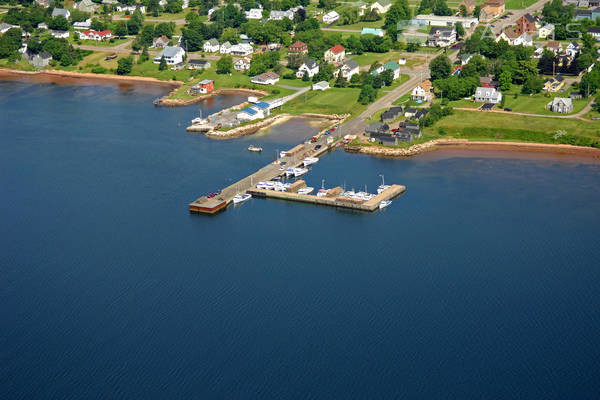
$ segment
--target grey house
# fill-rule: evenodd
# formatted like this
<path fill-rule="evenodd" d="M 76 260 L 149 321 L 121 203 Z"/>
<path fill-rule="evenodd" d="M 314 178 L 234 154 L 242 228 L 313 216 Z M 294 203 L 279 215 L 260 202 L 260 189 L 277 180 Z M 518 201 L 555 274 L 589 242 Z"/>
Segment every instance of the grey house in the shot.
<path fill-rule="evenodd" d="M 565 98 L 555 97 L 549 104 L 548 102 L 547 108 L 551 111 L 559 113 L 569 113 L 573 111 L 573 103 L 571 98 Z"/>
<path fill-rule="evenodd" d="M 366 128 L 364 132 L 370 136 L 376 135 L 388 134 L 389 130 L 389 126 L 385 123 L 379 122 L 369 124 Z"/>
<path fill-rule="evenodd" d="M 31 60 L 30 63 L 37 69 L 41 69 L 48 65 L 51 60 L 52 60 L 52 56 L 49 52 L 45 51 L 42 52 L 42 53 L 34 55 Z"/>
<path fill-rule="evenodd" d="M 398 106 L 394 107 L 392 107 L 386 111 L 381 115 L 381 121 L 384 122 L 390 122 L 402 115 L 402 111 L 403 111 L 402 107 Z"/>

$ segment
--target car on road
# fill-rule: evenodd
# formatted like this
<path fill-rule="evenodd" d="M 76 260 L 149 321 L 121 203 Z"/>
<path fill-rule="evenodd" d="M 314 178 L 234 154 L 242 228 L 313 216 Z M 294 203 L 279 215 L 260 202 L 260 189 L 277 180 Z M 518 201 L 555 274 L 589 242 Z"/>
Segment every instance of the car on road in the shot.
<path fill-rule="evenodd" d="M 594 120 L 600 120 L 600 117 L 596 116 L 595 116 L 590 119 Z"/>
<path fill-rule="evenodd" d="M 330 132 L 334 132 L 336 129 L 336 127 L 334 127 L 330 129 Z"/>

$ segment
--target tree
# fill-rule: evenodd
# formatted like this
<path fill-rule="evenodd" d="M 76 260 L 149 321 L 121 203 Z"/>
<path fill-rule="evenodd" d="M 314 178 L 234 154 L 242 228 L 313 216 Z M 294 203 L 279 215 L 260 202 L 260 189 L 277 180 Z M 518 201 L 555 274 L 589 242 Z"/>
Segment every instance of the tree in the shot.
<path fill-rule="evenodd" d="M 452 71 L 452 64 L 450 60 L 446 55 L 442 54 L 433 59 L 430 64 L 431 76 L 432 81 L 439 79 L 443 79 L 449 77 Z"/>
<path fill-rule="evenodd" d="M 375 89 L 370 85 L 364 85 L 362 88 L 358 98 L 358 102 L 363 105 L 368 104 L 372 102 L 376 99 L 377 95 L 377 90 Z"/>
<path fill-rule="evenodd" d="M 521 91 L 525 94 L 532 94 L 541 92 L 543 85 L 543 81 L 535 74 L 531 74 L 526 77 Z"/>
<path fill-rule="evenodd" d="M 56 30 L 65 31 L 69 29 L 69 23 L 67 19 L 62 15 L 59 15 L 53 18 L 52 18 L 48 24 L 49 28 L 52 29 Z"/>
<path fill-rule="evenodd" d="M 239 41 L 239 35 L 238 31 L 234 28 L 227 28 L 222 31 L 221 38 L 220 37 L 221 42 L 224 42 L 228 41 L 233 44 L 237 44 Z"/>
<path fill-rule="evenodd" d="M 536 60 L 525 60 L 521 61 L 518 61 L 518 68 L 514 69 L 513 78 L 514 83 L 520 84 L 524 84 L 526 80 L 532 76 L 537 76 L 537 69 Z"/>
<path fill-rule="evenodd" d="M 91 29 L 101 31 L 105 29 L 105 25 L 104 24 L 101 20 L 97 18 L 93 18 L 91 22 Z"/>
<path fill-rule="evenodd" d="M 217 61 L 216 68 L 216 72 L 219 74 L 227 74 L 232 72 L 233 70 L 233 64 L 232 57 L 230 56 L 223 56 Z"/>
<path fill-rule="evenodd" d="M 162 71 L 167 69 L 168 67 L 166 60 L 164 56 L 162 56 L 160 60 L 159 67 L 158 66 L 159 71 Z"/>
<path fill-rule="evenodd" d="M 382 79 L 385 86 L 390 86 L 393 82 L 394 78 L 394 74 L 393 71 L 389 70 L 384 70 L 380 75 Z"/>
<path fill-rule="evenodd" d="M 18 50 L 21 46 L 22 42 L 22 33 L 21 29 L 17 28 L 11 28 L 0 37 L 0 58 L 5 58 L 13 56 Z"/>
<path fill-rule="evenodd" d="M 119 37 L 123 37 L 127 35 L 128 31 L 126 23 L 123 21 L 119 21 L 115 27 L 115 35 Z"/>
<path fill-rule="evenodd" d="M 353 86 L 357 86 L 360 82 L 360 78 L 359 74 L 353 74 L 350 80 L 350 85 Z"/>
<path fill-rule="evenodd" d="M 467 16 L 467 9 L 464 3 L 459 6 L 459 12 L 460 16 L 465 17 Z"/>
<path fill-rule="evenodd" d="M 328 10 L 334 9 L 337 5 L 337 1 L 335 0 L 319 0 L 317 7 L 320 8 L 322 8 Z"/>
<path fill-rule="evenodd" d="M 594 60 L 593 56 L 589 53 L 582 53 L 577 57 L 576 62 L 577 60 L 577 66 L 580 71 L 584 70 L 591 66 L 593 64 Z"/>
<path fill-rule="evenodd" d="M 553 74 L 555 68 L 555 64 L 556 56 L 553 52 L 545 48 L 538 62 L 538 69 L 539 73 L 544 74 Z"/>
<path fill-rule="evenodd" d="M 481 11 L 481 6 L 479 5 L 474 6 L 473 17 L 479 18 Z"/>
<path fill-rule="evenodd" d="M 154 28 L 154 36 L 158 37 L 159 36 L 163 36 L 163 35 L 169 38 L 172 38 L 175 28 L 176 27 L 174 22 L 165 22 L 157 24 Z"/>
<path fill-rule="evenodd" d="M 461 21 L 455 23 L 455 27 L 457 34 L 459 37 L 463 37 L 465 34 L 465 30 L 463 25 Z"/>
<path fill-rule="evenodd" d="M 411 11 L 407 0 L 397 0 L 391 7 L 387 13 L 386 16 L 383 28 L 385 29 L 387 35 L 393 42 L 397 41 L 398 33 L 400 33 L 403 27 L 409 24 L 411 16 Z"/>
<path fill-rule="evenodd" d="M 128 75 L 132 70 L 133 62 L 132 57 L 126 57 L 118 60 L 117 74 L 120 75 Z"/>
<path fill-rule="evenodd" d="M 498 80 L 499 86 L 502 91 L 506 91 L 510 90 L 512 82 L 512 76 L 510 72 L 506 71 L 504 71 L 499 75 Z"/>
<path fill-rule="evenodd" d="M 334 86 L 340 88 L 346 87 L 348 82 L 347 81 L 343 76 L 343 75 L 340 71 L 337 76 Z"/>
<path fill-rule="evenodd" d="M 174 14 L 177 13 L 181 12 L 182 10 L 183 1 L 181 0 L 167 0 L 167 4 L 165 5 L 164 10 L 165 12 Z"/>

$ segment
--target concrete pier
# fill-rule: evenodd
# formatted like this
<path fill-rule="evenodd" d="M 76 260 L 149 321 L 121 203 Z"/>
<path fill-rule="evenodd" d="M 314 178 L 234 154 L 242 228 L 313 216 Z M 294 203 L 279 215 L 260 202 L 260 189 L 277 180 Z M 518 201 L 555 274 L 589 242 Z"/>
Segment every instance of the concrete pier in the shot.
<path fill-rule="evenodd" d="M 405 186 L 399 185 L 391 185 L 388 189 L 366 201 L 357 199 L 349 198 L 340 195 L 319 197 L 315 195 L 304 195 L 296 193 L 287 192 L 281 192 L 272 190 L 252 188 L 247 192 L 256 197 L 272 198 L 281 200 L 296 201 L 322 205 L 352 209 L 372 212 L 378 209 L 381 201 L 390 200 L 405 192 Z"/>

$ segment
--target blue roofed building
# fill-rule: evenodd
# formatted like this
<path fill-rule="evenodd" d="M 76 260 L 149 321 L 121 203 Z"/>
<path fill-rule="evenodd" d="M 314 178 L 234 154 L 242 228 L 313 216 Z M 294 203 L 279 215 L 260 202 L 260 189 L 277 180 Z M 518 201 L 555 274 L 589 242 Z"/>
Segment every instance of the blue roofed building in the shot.
<path fill-rule="evenodd" d="M 237 119 L 241 121 L 250 121 L 264 118 L 267 113 L 268 116 L 268 108 L 266 111 L 256 105 L 252 105 L 241 110 L 237 115 Z"/>
<path fill-rule="evenodd" d="M 376 36 L 383 37 L 384 35 L 383 30 L 379 28 L 373 28 L 363 27 L 362 30 L 361 35 L 371 34 Z"/>

